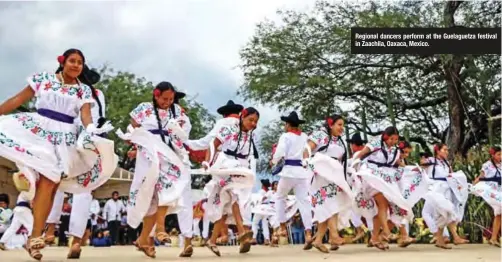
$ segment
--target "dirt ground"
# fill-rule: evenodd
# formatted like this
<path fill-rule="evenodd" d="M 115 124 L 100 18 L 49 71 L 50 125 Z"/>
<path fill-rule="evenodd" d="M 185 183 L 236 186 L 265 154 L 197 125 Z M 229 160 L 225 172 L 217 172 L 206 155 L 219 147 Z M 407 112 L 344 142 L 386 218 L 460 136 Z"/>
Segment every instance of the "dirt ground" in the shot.
<path fill-rule="evenodd" d="M 339 262 L 412 262 L 437 262 L 452 261 L 501 262 L 501 249 L 486 245 L 471 245 L 456 246 L 451 250 L 440 250 L 431 245 L 412 245 L 405 249 L 392 245 L 389 251 L 380 251 L 374 248 L 368 248 L 364 245 L 346 245 L 329 254 L 323 254 L 314 249 L 310 251 L 303 251 L 301 246 L 282 246 L 278 248 L 273 248 L 261 246 L 254 246 L 249 254 L 239 254 L 236 246 L 219 247 L 223 257 L 216 257 L 207 248 L 201 247 L 195 248 L 193 258 L 185 259 L 177 257 L 180 248 L 163 247 L 157 248 L 157 261 L 237 261 L 270 262 L 320 261 L 329 260 Z M 80 261 L 85 262 L 112 261 L 126 262 L 131 261 L 154 261 L 146 257 L 132 246 L 119 246 L 102 248 L 84 247 Z M 33 261 L 24 250 L 0 251 L 0 262 Z M 42 261 L 66 261 L 67 249 L 62 247 L 49 247 L 43 251 L 44 256 Z"/>

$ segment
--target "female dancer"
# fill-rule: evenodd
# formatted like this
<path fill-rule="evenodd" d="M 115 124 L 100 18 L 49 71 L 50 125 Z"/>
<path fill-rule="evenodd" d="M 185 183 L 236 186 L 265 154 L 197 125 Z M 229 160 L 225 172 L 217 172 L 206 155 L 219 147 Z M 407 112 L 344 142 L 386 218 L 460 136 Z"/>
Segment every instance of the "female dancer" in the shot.
<path fill-rule="evenodd" d="M 129 200 L 127 206 L 127 220 L 130 227 L 137 228 L 142 221 L 143 223 L 142 231 L 136 243 L 139 250 L 149 257 L 155 257 L 155 250 L 153 244 L 149 240 L 149 235 L 157 223 L 155 231 L 157 239 L 163 242 L 169 236 L 165 233 L 164 222 L 168 207 L 175 207 L 179 201 L 186 202 L 187 195 L 186 191 L 190 192 L 190 171 L 188 157 L 188 153 L 184 150 L 183 143 L 188 137 L 187 132 L 181 128 L 185 122 L 180 120 L 184 115 L 179 105 L 173 103 L 176 91 L 172 84 L 168 82 L 161 82 L 154 88 L 152 102 L 142 103 L 131 112 L 131 125 L 135 128 L 129 136 L 131 142 L 137 145 L 138 149 L 134 179 L 131 185 Z M 191 244 L 191 237 L 185 236 L 185 242 L 184 249 L 179 256 L 191 256 L 193 250 Z M 191 234 L 192 221 L 189 220 L 189 234 Z"/>
<path fill-rule="evenodd" d="M 492 208 L 494 212 L 494 219 L 492 227 L 492 235 L 488 244 L 500 247 L 499 236 L 501 225 L 501 204 L 502 200 L 501 191 L 501 147 L 495 146 L 490 148 L 490 160 L 483 164 L 480 176 L 478 176 L 474 182 L 474 185 L 472 189 L 473 194 L 482 197 Z"/>
<path fill-rule="evenodd" d="M 100 130 L 93 124 L 90 109 L 93 103 L 91 87 L 81 83 L 85 73 L 85 58 L 81 51 L 74 49 L 70 49 L 57 59 L 60 65 L 55 73 L 38 73 L 28 79 L 28 85 L 19 93 L 7 101 L 0 105 L 0 116 L 9 113 L 36 96 L 37 113 L 19 113 L 0 117 L 0 155 L 16 163 L 21 172 L 15 175 L 16 186 L 22 191 L 29 191 L 30 197 L 34 195 L 33 204 L 34 221 L 32 234 L 26 246 L 30 256 L 38 260 L 42 258 L 40 251 L 45 246 L 42 232 L 51 207 L 54 195 L 58 187 L 63 191 L 73 193 L 89 192 L 104 183 L 110 177 L 116 166 L 113 146 L 113 142 L 93 136 L 101 131 L 114 129 L 108 123 Z M 77 138 L 78 126 L 73 122 L 80 112 L 86 131 Z M 90 174 L 89 173 L 97 159 L 99 154 L 103 164 L 103 172 Z M 82 150 L 93 143 L 96 148 L 89 150 Z"/>
<path fill-rule="evenodd" d="M 361 183 L 357 183 L 357 178 L 355 187 L 357 212 L 366 217 L 376 217 L 373 221 L 373 230 L 371 239 L 369 244 L 376 247 L 381 250 L 389 249 L 387 243 L 391 234 L 391 232 L 387 222 L 390 203 L 396 205 L 405 211 L 408 216 L 412 214 L 411 208 L 402 195 L 400 188 L 399 182 L 401 178 L 401 173 L 396 166 L 399 161 L 400 152 L 396 145 L 399 138 L 398 130 L 394 127 L 389 127 L 384 130 L 381 136 L 366 145 L 362 151 L 354 157 L 353 168 L 361 164 L 360 168 L 355 175 L 361 178 Z M 384 243 L 380 242 L 379 236 L 381 227 L 383 230 L 382 238 Z M 358 162 L 361 158 L 363 162 Z"/>
<path fill-rule="evenodd" d="M 398 164 L 399 168 L 398 169 L 401 174 L 401 177 L 399 181 L 399 187 L 404 198 L 410 207 L 412 207 L 427 193 L 428 185 L 426 175 L 421 169 L 415 166 L 409 166 L 406 159 L 408 158 L 413 149 L 410 143 L 406 141 L 401 141 L 398 145 L 400 153 L 400 159 Z M 397 240 L 399 247 L 406 247 L 415 241 L 409 237 L 409 222 L 413 219 L 412 214 L 408 216 L 407 211 L 394 204 L 390 204 L 389 209 L 390 213 L 389 228 L 399 227 L 400 236 Z"/>
<path fill-rule="evenodd" d="M 273 167 L 280 161 L 284 160 L 284 165 L 279 171 L 280 179 L 278 185 L 276 210 L 278 219 L 281 224 L 278 236 L 287 237 L 286 220 L 285 213 L 287 195 L 291 189 L 294 189 L 295 194 L 306 233 L 304 250 L 308 250 L 312 248 L 312 209 L 311 202 L 309 198 L 309 180 L 310 172 L 304 168 L 304 158 L 307 158 L 304 154 L 308 136 L 299 129 L 299 125 L 306 122 L 299 119 L 297 114 L 294 110 L 288 117 L 281 117 L 281 120 L 285 122 L 285 131 L 280 138 L 270 163 Z"/>
<path fill-rule="evenodd" d="M 451 247 L 447 246 L 442 235 L 446 225 L 453 237 L 454 245 L 468 243 L 468 240 L 463 239 L 456 233 L 456 224 L 462 220 L 466 201 L 467 201 L 468 191 L 467 179 L 462 171 L 454 173 L 448 161 L 448 148 L 445 144 L 439 143 L 434 146 L 434 157 L 424 161 L 421 165 L 428 165 L 427 170 L 432 181 L 432 187 L 425 197 L 425 203 L 422 215 L 430 230 L 436 236 L 436 247 L 446 249 L 451 249 Z M 431 209 L 433 213 L 424 211 Z"/>
<path fill-rule="evenodd" d="M 332 115 L 326 119 L 323 128 L 314 132 L 309 138 L 308 145 L 314 156 L 309 162 L 314 174 L 311 187 L 313 205 L 314 207 L 314 221 L 318 221 L 318 229 L 315 240 L 313 244 L 315 248 L 324 253 L 330 252 L 321 242 L 329 226 L 331 250 L 337 250 L 339 246 L 343 244 L 343 240 L 338 233 L 338 214 L 350 209 L 352 205 L 353 197 L 351 190 L 345 179 L 347 156 L 348 155 L 347 148 L 341 137 L 344 131 L 344 119 L 339 115 Z"/>
<path fill-rule="evenodd" d="M 250 158 L 254 157 L 257 158 L 257 152 L 253 142 L 253 131 L 256 127 L 259 119 L 259 112 L 251 107 L 242 110 L 238 125 L 222 126 L 218 133 L 213 143 L 214 149 L 221 151 L 217 155 L 213 156 L 212 151 L 206 160 L 206 163 L 212 163 L 211 168 L 205 167 L 212 176 L 212 179 L 206 186 L 209 192 L 207 207 L 208 217 L 214 224 L 213 232 L 207 244 L 208 248 L 219 257 L 220 253 L 216 245 L 217 232 L 221 232 L 221 227 L 226 221 L 228 215 L 233 215 L 239 234 L 238 240 L 240 243 L 240 253 L 245 253 L 249 252 L 251 245 L 252 232 L 245 229 L 241 209 L 248 200 L 246 193 L 247 189 L 252 188 L 255 180 L 255 175 L 250 168 Z"/>
<path fill-rule="evenodd" d="M 90 225 L 88 225 L 89 210 L 91 206 L 92 198 L 91 192 L 86 192 L 73 195 L 73 202 L 70 216 L 69 233 L 73 238 L 69 253 L 67 257 L 70 259 L 80 258 L 82 241 L 81 241 L 86 229 L 90 229 Z M 94 70 L 89 70 L 82 82 L 90 87 L 92 91 L 92 95 L 97 105 L 91 108 L 91 112 L 93 123 L 99 128 L 106 123 L 105 114 L 105 101 L 103 92 L 93 87 L 100 79 L 100 75 Z M 46 244 L 50 244 L 54 242 L 54 237 L 55 226 L 60 220 L 63 205 L 64 193 L 58 190 L 55 196 L 54 202 L 51 211 L 47 220 L 47 230 L 45 236 L 45 240 Z M 90 172 L 100 172 L 101 159 L 98 157 L 96 163 Z M 83 125 L 81 125 L 79 132 L 80 134 L 84 130 Z M 101 136 L 103 134 L 95 134 Z"/>

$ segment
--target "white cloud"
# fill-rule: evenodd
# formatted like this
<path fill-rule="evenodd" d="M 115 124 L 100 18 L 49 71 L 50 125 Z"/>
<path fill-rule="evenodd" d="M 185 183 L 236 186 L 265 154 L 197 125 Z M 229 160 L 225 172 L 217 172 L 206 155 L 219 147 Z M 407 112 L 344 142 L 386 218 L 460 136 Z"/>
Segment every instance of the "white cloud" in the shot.
<path fill-rule="evenodd" d="M 0 3 L 0 70 L 3 76 L 0 80 L 0 99 L 4 100 L 25 86 L 24 78 L 34 72 L 44 70 L 54 70 L 57 66 L 56 57 L 65 50 L 72 47 L 80 48 L 91 65 L 96 67 L 106 63 L 115 69 L 130 72 L 154 82 L 169 80 L 192 96 L 197 96 L 197 100 L 213 111 L 229 99 L 236 99 L 235 92 L 242 82 L 242 74 L 236 66 L 240 65 L 239 51 L 254 34 L 255 26 L 266 18 L 277 19 L 275 12 L 280 8 L 304 9 L 310 5 L 303 0 L 228 0 L 206 1 L 189 0 L 185 1 L 154 1 L 100 2 L 96 1 L 78 2 L 30 2 Z M 260 124 L 264 125 L 270 120 L 279 116 L 276 109 L 257 106 L 263 116 Z"/>

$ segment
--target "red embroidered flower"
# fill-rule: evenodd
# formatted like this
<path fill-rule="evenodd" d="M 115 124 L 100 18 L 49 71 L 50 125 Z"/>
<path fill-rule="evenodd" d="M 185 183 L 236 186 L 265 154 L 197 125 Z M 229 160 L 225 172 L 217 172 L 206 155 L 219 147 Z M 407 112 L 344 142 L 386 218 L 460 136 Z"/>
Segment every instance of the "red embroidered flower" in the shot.
<path fill-rule="evenodd" d="M 148 116 L 152 115 L 152 110 L 151 109 L 147 109 L 145 112 L 146 117 L 150 117 Z"/>
<path fill-rule="evenodd" d="M 80 99 L 84 98 L 83 97 L 83 93 L 82 89 L 79 89 L 77 92 L 77 97 Z"/>
<path fill-rule="evenodd" d="M 410 187 L 410 191 L 412 192 L 415 191 L 415 184 L 412 184 Z"/>
<path fill-rule="evenodd" d="M 361 199 L 360 204 L 361 207 L 366 208 L 368 203 L 365 199 Z"/>
<path fill-rule="evenodd" d="M 68 93 L 69 89 L 66 87 L 64 87 L 60 89 L 61 93 L 64 94 Z"/>
<path fill-rule="evenodd" d="M 232 139 L 233 141 L 237 141 L 238 139 L 238 134 L 237 133 L 232 135 Z"/>
<path fill-rule="evenodd" d="M 90 183 L 91 179 L 90 173 L 84 180 L 83 182 L 83 186 L 86 187 L 88 187 L 86 186 Z"/>
<path fill-rule="evenodd" d="M 399 208 L 398 213 L 400 216 L 407 216 L 407 211 L 403 209 Z"/>
<path fill-rule="evenodd" d="M 14 149 L 19 152 L 24 153 L 25 151 L 25 149 L 19 146 L 15 146 Z"/>
<path fill-rule="evenodd" d="M 44 91 L 45 89 L 46 91 L 49 90 L 52 86 L 51 82 L 47 82 L 45 85 Z"/>
<path fill-rule="evenodd" d="M 325 199 L 327 195 L 327 193 L 325 189 L 323 188 L 320 189 L 320 194 L 323 200 L 324 199 Z"/>
<path fill-rule="evenodd" d="M 32 128 L 31 131 L 32 133 L 36 134 L 40 131 L 40 127 L 36 126 Z"/>

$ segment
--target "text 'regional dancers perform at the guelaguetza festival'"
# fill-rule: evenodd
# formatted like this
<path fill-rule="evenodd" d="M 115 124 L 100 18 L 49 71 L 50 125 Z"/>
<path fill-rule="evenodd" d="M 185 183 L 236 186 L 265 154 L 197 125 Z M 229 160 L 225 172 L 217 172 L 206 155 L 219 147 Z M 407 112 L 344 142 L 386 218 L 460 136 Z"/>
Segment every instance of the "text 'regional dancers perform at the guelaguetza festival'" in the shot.
<path fill-rule="evenodd" d="M 171 241 L 163 223 L 167 214 L 176 214 L 183 239 L 180 257 L 190 257 L 194 250 L 191 243 L 194 228 L 199 237 L 198 221 L 204 220 L 203 236 L 205 245 L 216 255 L 221 256 L 216 244 L 228 241 L 228 225 L 235 225 L 238 231 L 239 253 L 248 253 L 257 237 L 258 223 L 262 222 L 265 244 L 277 247 L 281 238 L 288 235 L 287 224 L 298 210 L 305 229 L 305 251 L 314 248 L 324 253 L 339 249 L 345 242 L 338 232 L 352 223 L 357 229 L 355 241 L 363 237 L 363 220 L 372 233 L 368 246 L 387 251 L 394 227 L 399 230 L 398 247 L 406 247 L 415 241 L 409 237 L 409 225 L 413 218 L 412 208 L 421 198 L 426 200 L 421 214 L 434 237 L 436 247 L 447 249 L 450 234 L 455 245 L 469 242 L 457 234 L 456 225 L 462 220 L 469 193 L 481 197 L 493 208 L 495 216 L 490 244 L 500 246 L 497 234 L 500 230 L 501 208 L 500 147 L 491 147 L 489 158 L 473 184 L 469 184 L 463 171 L 454 171 L 448 161 L 448 146 L 436 143 L 431 157 L 422 152 L 420 163 L 412 166 L 406 161 L 413 147 L 406 141 L 400 140 L 399 131 L 394 127 L 387 127 L 381 135 L 368 142 L 357 133 L 345 142 L 343 138 L 345 121 L 341 115 L 331 115 L 308 136 L 299 129 L 305 122 L 294 112 L 280 119 L 285 122 L 285 130 L 274 147 L 270 161 L 276 181 L 262 180 L 263 186 L 259 193 L 252 193 L 256 177 L 256 162 L 258 158 L 254 133 L 261 114 L 253 107 L 246 108 L 231 101 L 217 110 L 223 116 L 206 136 L 198 140 L 189 140 L 190 120 L 178 101 L 185 96 L 169 82 L 160 82 L 152 92 L 152 99 L 140 104 L 129 114 L 131 121 L 126 133 L 117 130 L 119 137 L 135 147 L 136 165 L 126 208 L 128 225 L 135 229 L 142 223 L 142 229 L 135 248 L 153 259 L 156 255 L 154 239 L 164 243 Z M 0 241 L 0 248 L 23 227 L 29 234 L 25 248 L 32 258 L 41 260 L 43 248 L 54 241 L 54 229 L 51 225 L 58 222 L 65 193 L 73 194 L 69 233 L 73 238 L 67 258 L 80 258 L 84 236 L 89 228 L 89 211 L 93 205 L 91 192 L 105 183 L 117 167 L 118 158 L 114 151 L 114 142 L 102 135 L 115 129 L 105 118 L 105 99 L 103 93 L 93 87 L 100 80 L 100 75 L 87 67 L 85 57 L 79 49 L 69 49 L 57 58 L 59 66 L 55 72 L 43 72 L 29 76 L 26 88 L 0 106 L 0 155 L 16 164 L 19 170 L 13 177 L 16 188 L 20 191 L 11 224 Z M 212 178 L 204 187 L 205 198 L 197 204 L 194 212 L 191 196 L 191 155 L 203 152 L 202 171 Z M 10 114 L 31 98 L 36 98 L 36 112 Z M 322 243 L 328 230 L 329 248 Z M 209 236 L 209 222 L 215 226 Z M 295 195 L 287 195 L 292 189 Z"/>

